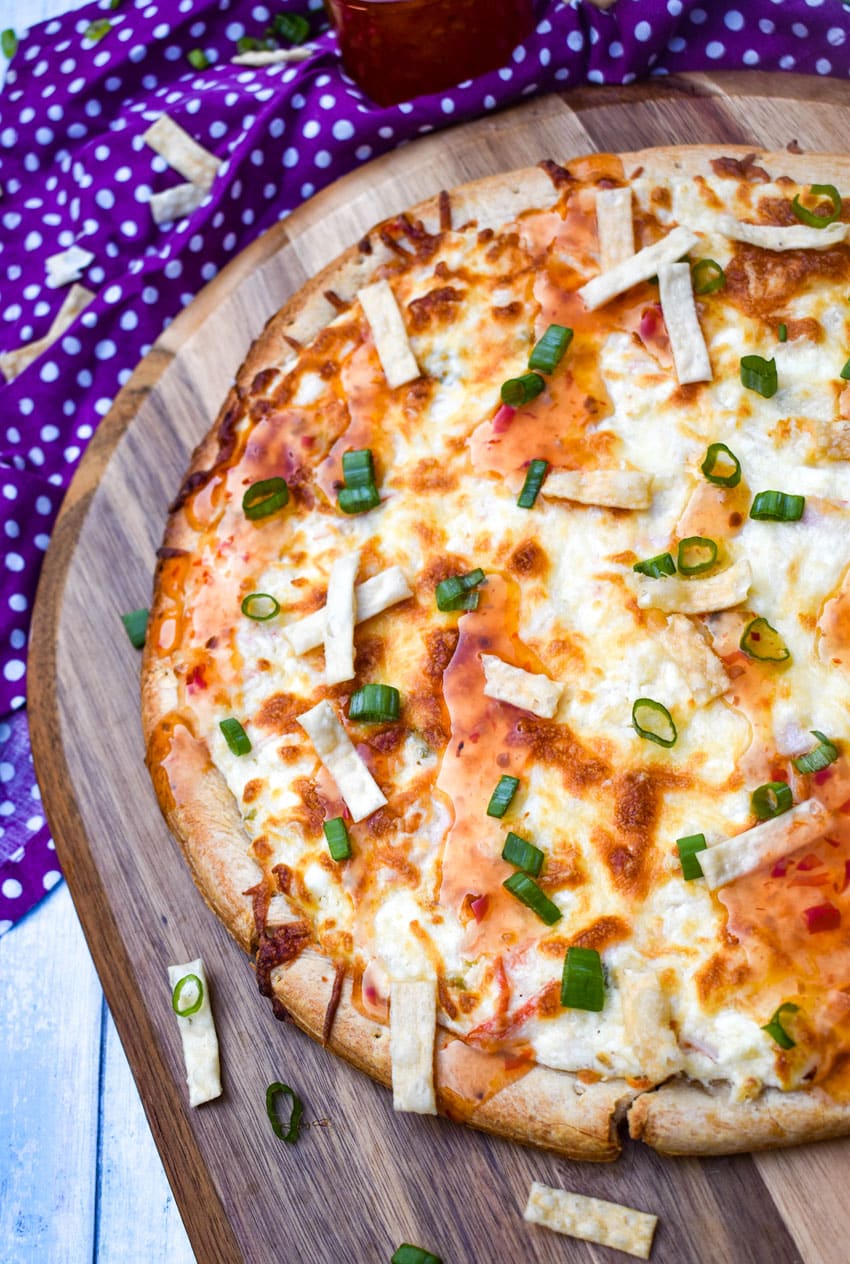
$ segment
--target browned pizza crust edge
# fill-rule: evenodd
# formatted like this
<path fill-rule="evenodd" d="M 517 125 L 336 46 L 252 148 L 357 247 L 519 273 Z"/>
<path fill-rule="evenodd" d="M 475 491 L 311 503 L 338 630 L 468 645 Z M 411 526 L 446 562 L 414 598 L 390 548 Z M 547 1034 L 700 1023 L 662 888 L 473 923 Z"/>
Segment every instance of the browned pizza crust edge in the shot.
<path fill-rule="evenodd" d="M 508 1085 L 463 1119 L 472 1126 L 510 1139 L 549 1148 L 576 1160 L 611 1160 L 619 1154 L 618 1122 L 627 1114 L 631 1136 L 668 1155 L 707 1155 L 785 1146 L 850 1133 L 850 1108 L 819 1090 L 786 1093 L 767 1088 L 755 1099 L 735 1103 L 725 1083 L 708 1090 L 693 1082 L 672 1081 L 645 1093 L 629 1088 L 623 1080 L 584 1084 L 573 1074 L 536 1065 L 526 1076 Z M 185 756 L 164 775 L 158 752 L 178 699 L 168 669 L 146 646 L 142 668 L 142 722 L 154 787 L 166 821 L 177 838 L 201 894 L 239 944 L 250 953 L 257 947 L 250 890 L 261 874 L 246 853 L 247 843 L 238 806 L 202 741 L 184 738 Z M 337 308 L 324 296 L 328 290 L 347 302 L 391 253 L 377 235 L 376 226 L 293 295 L 269 321 L 249 352 L 213 427 L 194 452 L 185 479 L 216 462 L 220 436 L 232 409 L 240 406 L 257 374 L 292 358 L 294 344 L 309 341 L 337 315 Z M 626 174 L 699 174 L 712 159 L 728 157 L 804 183 L 850 178 L 850 157 L 760 151 L 743 145 L 665 146 L 621 155 Z M 550 177 L 538 168 L 528 168 L 471 182 L 449 193 L 453 226 L 475 219 L 481 227 L 504 223 L 524 208 L 552 204 L 558 195 Z M 313 1038 L 322 1042 L 335 974 L 332 962 L 309 949 L 271 974 L 274 994 L 294 1021 Z M 382 1083 L 390 1084 L 389 1028 L 365 1018 L 353 1003 L 351 979 L 345 977 L 326 1047 Z M 177 499 L 169 515 L 163 539 L 164 549 L 190 548 L 195 538 Z M 439 1057 L 453 1037 L 440 1029 L 436 1059 L 437 1093 L 441 1111 L 451 1115 L 451 1093 L 460 1091 Z M 433 231 L 440 227 L 440 197 L 433 197 L 407 211 Z M 155 618 L 160 600 L 157 571 L 151 613 Z"/>

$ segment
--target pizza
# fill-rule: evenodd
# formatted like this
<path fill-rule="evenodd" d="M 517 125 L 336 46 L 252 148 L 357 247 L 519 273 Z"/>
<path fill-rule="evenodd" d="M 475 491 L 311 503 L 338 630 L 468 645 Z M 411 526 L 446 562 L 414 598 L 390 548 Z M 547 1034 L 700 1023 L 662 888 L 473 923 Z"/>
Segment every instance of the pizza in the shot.
<path fill-rule="evenodd" d="M 397 1109 L 433 1112 L 580 1159 L 615 1158 L 621 1125 L 662 1152 L 710 1154 L 780 1145 L 850 1131 L 850 483 L 850 207 L 848 159 L 722 146 L 593 155 L 488 178 L 441 195 L 376 227 L 272 316 L 175 494 L 160 551 L 143 667 L 143 718 L 153 786 L 204 898 L 255 962 L 259 990 L 318 1041 L 392 1088 Z"/>

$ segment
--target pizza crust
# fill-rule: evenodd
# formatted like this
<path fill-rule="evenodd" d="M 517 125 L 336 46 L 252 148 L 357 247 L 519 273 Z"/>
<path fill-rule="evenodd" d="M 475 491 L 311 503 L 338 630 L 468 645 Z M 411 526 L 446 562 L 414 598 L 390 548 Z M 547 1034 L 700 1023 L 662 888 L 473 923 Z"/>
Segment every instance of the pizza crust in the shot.
<path fill-rule="evenodd" d="M 753 1100 L 734 1102 L 726 1084 L 706 1089 L 694 1083 L 672 1082 L 646 1093 L 617 1080 L 584 1084 L 577 1075 L 537 1066 L 465 1115 L 464 1122 L 489 1133 L 548 1148 L 574 1160 L 611 1160 L 620 1153 L 617 1125 L 627 1112 L 630 1135 L 666 1154 L 709 1155 L 795 1144 L 850 1133 L 850 1108 L 820 1091 L 783 1093 L 770 1088 Z M 146 646 L 142 672 L 142 721 L 154 786 L 163 814 L 180 843 L 200 893 L 243 949 L 253 953 L 257 943 L 250 890 L 261 873 L 249 856 L 238 805 L 200 740 L 183 740 L 185 759 L 178 775 L 181 791 L 177 797 L 162 767 L 162 749 L 173 729 L 176 688 L 166 665 Z M 186 478 L 215 464 L 223 428 L 259 373 L 283 368 L 297 347 L 316 336 L 392 256 L 375 229 L 304 285 L 269 321 L 249 352 L 212 429 L 193 453 Z M 850 160 L 786 152 L 762 153 L 749 146 L 724 145 L 656 148 L 621 155 L 626 176 L 699 174 L 713 157 L 748 160 L 805 183 L 850 178 Z M 452 191 L 450 199 L 452 226 L 476 219 L 480 228 L 499 226 L 527 207 L 553 206 L 559 193 L 551 175 L 536 167 L 480 180 Z M 336 975 L 331 962 L 309 948 L 292 961 L 271 971 L 273 994 L 300 1028 L 321 1042 Z M 389 1027 L 365 1018 L 353 1002 L 352 979 L 345 977 L 327 1047 L 386 1086 L 390 1084 Z M 439 1054 L 454 1040 L 450 1033 L 437 1028 L 437 1100 L 441 1112 L 452 1114 L 452 1100 L 464 1087 L 442 1072 Z M 182 512 L 180 495 L 169 516 L 161 552 L 190 547 L 195 537 Z M 446 204 L 435 196 L 406 213 L 432 231 L 439 229 Z M 161 598 L 156 580 L 151 615 L 155 618 Z"/>

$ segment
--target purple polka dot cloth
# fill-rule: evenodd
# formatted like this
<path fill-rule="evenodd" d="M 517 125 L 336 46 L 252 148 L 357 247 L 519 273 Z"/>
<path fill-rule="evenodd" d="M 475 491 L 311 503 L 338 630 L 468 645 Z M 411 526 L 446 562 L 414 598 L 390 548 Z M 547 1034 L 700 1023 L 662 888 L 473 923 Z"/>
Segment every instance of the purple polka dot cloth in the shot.
<path fill-rule="evenodd" d="M 505 66 L 453 89 L 383 109 L 372 104 L 345 73 L 320 0 L 102 0 L 21 34 L 0 98 L 0 354 L 44 337 L 69 290 L 50 286 L 45 260 L 75 244 L 91 254 L 79 280 L 95 296 L 52 345 L 0 389 L 0 872 L 0 934 L 9 929 L 61 876 L 34 778 L 26 724 L 26 641 L 40 565 L 63 494 L 101 417 L 162 330 L 235 253 L 331 180 L 408 139 L 540 94 L 584 83 L 627 84 L 642 77 L 710 68 L 787 70 L 846 79 L 850 73 L 850 9 L 840 0 L 705 0 L 619 0 L 605 11 L 579 0 L 535 0 L 535 28 Z M 215 180 L 191 213 L 173 222 L 155 223 L 149 199 L 182 180 L 143 139 L 144 131 L 165 112 L 220 161 Z M 257 68 L 233 63 L 237 40 L 263 37 L 266 25 L 280 11 L 301 14 L 311 23 L 306 60 Z"/>

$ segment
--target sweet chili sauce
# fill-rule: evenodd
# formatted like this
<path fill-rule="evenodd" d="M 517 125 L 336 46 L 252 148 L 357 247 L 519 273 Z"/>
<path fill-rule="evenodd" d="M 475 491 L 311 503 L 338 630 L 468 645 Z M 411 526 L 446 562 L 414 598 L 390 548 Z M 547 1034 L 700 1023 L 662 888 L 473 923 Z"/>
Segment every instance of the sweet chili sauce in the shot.
<path fill-rule="evenodd" d="M 530 32 L 533 19 L 533 0 L 324 0 L 337 31 L 344 64 L 361 88 L 377 103 L 385 106 L 449 87 L 507 62 L 514 47 Z"/>

